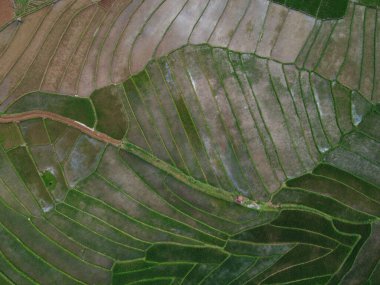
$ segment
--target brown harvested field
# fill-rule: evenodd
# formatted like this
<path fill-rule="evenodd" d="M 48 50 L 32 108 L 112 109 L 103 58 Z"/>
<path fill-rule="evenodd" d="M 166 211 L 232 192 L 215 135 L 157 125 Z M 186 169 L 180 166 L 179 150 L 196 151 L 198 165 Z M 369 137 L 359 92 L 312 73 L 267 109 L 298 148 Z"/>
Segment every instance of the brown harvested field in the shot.
<path fill-rule="evenodd" d="M 103 45 L 98 57 L 97 79 L 97 88 L 103 87 L 107 85 L 111 82 L 112 67 L 112 63 L 110 59 L 112 58 L 118 42 L 120 38 L 122 33 L 127 26 L 132 16 L 136 11 L 143 1 L 138 0 L 136 1 L 131 1 L 129 5 L 125 8 L 118 18 L 115 21 L 107 36 L 107 37 L 104 41 Z"/>
<path fill-rule="evenodd" d="M 13 92 L 12 97 L 17 97 L 22 95 L 28 92 L 28 90 L 32 89 L 36 90 L 40 89 L 40 86 L 43 81 L 46 74 L 46 68 L 50 63 L 51 57 L 53 56 L 62 37 L 67 28 L 68 23 L 69 24 L 79 11 L 81 11 L 84 7 L 88 6 L 88 2 L 85 0 L 78 0 L 71 3 L 64 12 L 59 14 L 57 22 L 55 22 L 53 28 L 49 33 L 44 42 L 35 60 L 29 68 L 29 70 L 33 70 L 33 72 L 28 72 L 21 82 Z"/>
<path fill-rule="evenodd" d="M 8 22 L 13 18 L 14 14 L 12 2 L 14 1 L 8 0 L 0 0 L 0 8 L 1 6 L 0 13 L 0 27 L 7 23 Z"/>
<path fill-rule="evenodd" d="M 28 67 L 32 64 L 34 59 L 38 54 L 42 45 L 45 40 L 51 29 L 52 24 L 55 20 L 58 14 L 61 14 L 63 10 L 68 5 L 62 2 L 58 5 L 54 6 L 54 10 L 48 13 L 40 14 L 42 22 L 38 27 L 34 35 L 34 40 L 30 43 L 19 57 L 17 61 L 7 72 L 6 76 L 3 81 L 0 85 L 0 90 L 5 93 L 10 94 L 17 84 L 21 81 L 23 77 L 28 71 Z M 19 29 L 25 28 L 25 25 L 20 25 L 15 23 Z M 25 21 L 29 20 L 28 17 Z M 46 10 L 50 10 L 47 7 Z"/>
<path fill-rule="evenodd" d="M 29 17 L 25 18 L 23 24 L 19 26 L 17 32 L 10 43 L 7 48 L 2 54 L 0 58 L 0 77 L 2 81 L 6 74 L 20 57 L 26 48 L 30 43 L 30 41 L 37 40 L 33 37 L 40 24 L 47 12 L 46 8 L 36 13 Z M 8 29 L 9 27 L 5 28 Z"/>
<path fill-rule="evenodd" d="M 207 1 L 201 0 L 194 0 L 192 1 L 188 1 L 184 8 L 172 24 L 166 33 L 161 42 L 157 48 L 155 56 L 158 57 L 164 55 L 186 43 L 191 33 L 193 27 L 197 21 L 207 5 Z"/>
<path fill-rule="evenodd" d="M 246 0 L 237 0 L 233 1 L 229 1 L 225 10 L 213 32 L 209 40 L 209 44 L 216 46 L 223 46 L 228 47 L 229 44 L 232 38 L 239 23 L 242 19 L 247 11 L 250 2 Z"/>
<path fill-rule="evenodd" d="M 120 82 L 126 79 L 130 74 L 129 65 L 129 61 L 131 54 L 131 49 L 135 39 L 141 30 L 144 26 L 144 23 L 148 20 L 150 16 L 154 13 L 161 3 L 161 0 L 153 0 L 148 2 L 144 1 L 137 11 L 132 15 L 128 25 L 121 35 L 114 52 L 112 60 L 112 83 Z"/>
<path fill-rule="evenodd" d="M 317 36 L 316 37 L 311 49 L 307 56 L 306 60 L 304 64 L 304 67 L 309 70 L 313 70 L 318 62 L 321 55 L 322 54 L 331 34 L 334 29 L 334 23 L 332 22 L 322 22 Z"/>
<path fill-rule="evenodd" d="M 46 70 L 46 74 L 43 80 L 41 87 L 44 91 L 45 90 L 53 92 L 58 89 L 59 82 L 63 75 L 67 66 L 67 63 L 74 53 L 77 45 L 80 41 L 80 39 L 84 32 L 84 28 L 87 27 L 90 22 L 96 11 L 96 7 L 92 5 L 86 7 L 82 10 L 73 18 L 71 23 L 65 32 L 59 43 L 54 55 L 49 64 Z"/>
<path fill-rule="evenodd" d="M 180 0 L 174 1 L 170 0 L 164 2 L 159 8 L 155 14 L 149 19 L 141 33 L 136 39 L 133 46 L 130 67 L 131 73 L 136 73 L 142 69 L 147 62 L 154 54 L 156 48 L 160 42 L 166 31 L 170 26 L 185 5 L 186 1 Z"/>
<path fill-rule="evenodd" d="M 353 19 L 351 25 L 351 31 L 349 47 L 346 56 L 345 61 L 340 72 L 338 76 L 338 80 L 346 86 L 351 89 L 358 90 L 360 82 L 362 58 L 363 40 L 363 31 L 365 16 L 365 7 L 361 6 L 355 6 L 354 14 Z"/>
<path fill-rule="evenodd" d="M 88 97 L 94 90 L 111 84 L 126 81 L 130 75 L 138 73 L 151 59 L 166 55 L 177 48 L 189 44 L 197 44 L 208 43 L 213 46 L 227 47 L 235 51 L 252 53 L 284 63 L 294 63 L 298 54 L 306 55 L 312 62 L 305 67 L 310 71 L 316 70 L 324 77 L 333 80 L 341 68 L 339 79 L 345 83 L 352 77 L 355 88 L 360 83 L 357 79 L 357 74 L 350 75 L 342 66 L 345 58 L 353 58 L 346 60 L 346 67 L 351 60 L 356 66 L 362 63 L 358 55 L 363 53 L 373 54 L 371 42 L 362 43 L 363 37 L 360 26 L 353 29 L 350 39 L 349 28 L 360 22 L 358 17 L 351 17 L 354 10 L 356 15 L 366 9 L 365 14 L 373 17 L 366 22 L 365 36 L 369 38 L 379 30 L 374 28 L 378 23 L 369 9 L 351 4 L 344 18 L 340 20 L 324 21 L 329 28 L 322 44 L 313 43 L 314 35 L 318 40 L 322 35 L 323 29 L 310 36 L 315 29 L 310 28 L 313 21 L 307 15 L 293 10 L 288 14 L 289 9 L 265 0 L 240 1 L 214 0 L 205 1 L 193 0 L 186 1 L 160 0 L 123 0 L 117 1 L 61 0 L 50 6 L 24 17 L 21 24 L 14 23 L 0 32 L 0 100 L 3 104 L 2 109 L 24 94 L 32 91 L 39 90 Z M 376 76 L 373 68 L 363 59 L 363 70 L 369 80 Z M 371 88 L 364 89 L 360 86 L 369 98 Z M 296 38 L 287 36 L 290 32 L 298 34 Z"/>
<path fill-rule="evenodd" d="M 122 12 L 128 5 L 130 1 L 117 1 L 106 13 L 101 22 L 90 39 L 92 41 L 91 46 L 86 56 L 86 60 L 81 71 L 81 74 L 77 74 L 80 76 L 77 93 L 81 96 L 87 96 L 96 89 L 96 75 L 99 53 L 101 51 L 107 36 L 114 23 L 115 19 L 119 17 Z"/>
<path fill-rule="evenodd" d="M 273 3 L 271 3 L 268 8 L 266 21 L 265 21 L 260 42 L 259 42 L 257 47 L 256 52 L 259 56 L 265 57 L 269 57 L 277 39 L 283 27 L 285 21 L 289 12 L 284 6 Z"/>
<path fill-rule="evenodd" d="M 338 22 L 333 33 L 331 35 L 325 51 L 321 56 L 319 65 L 315 70 L 320 74 L 324 74 L 327 78 L 332 79 L 336 79 L 340 68 L 342 66 L 349 43 L 350 29 L 351 22 L 354 10 L 354 5 L 349 5 L 346 18 Z"/>
<path fill-rule="evenodd" d="M 0 32 L 0 55 L 5 51 L 9 43 L 11 42 L 14 35 L 16 33 L 19 26 L 17 23 L 18 22 L 14 22 L 10 24 L 5 28 L 5 29 Z"/>
<path fill-rule="evenodd" d="M 247 9 L 246 13 L 243 19 L 241 20 L 229 46 L 232 50 L 240 50 L 243 52 L 247 52 L 254 51 L 260 38 L 260 32 L 262 28 L 265 18 L 269 3 L 269 1 L 252 0 L 250 5 Z"/>
<path fill-rule="evenodd" d="M 92 43 L 93 36 L 99 28 L 100 24 L 101 24 L 104 17 L 105 13 L 103 9 L 98 9 L 94 16 L 91 20 L 90 24 L 86 28 L 86 30 L 81 39 L 71 59 L 67 62 L 66 67 L 65 73 L 61 79 L 60 86 L 57 91 L 64 94 L 78 94 L 78 89 L 79 81 L 83 67 L 86 61 L 86 57 L 88 53 Z"/>
<path fill-rule="evenodd" d="M 294 11 L 290 11 L 285 21 L 281 32 L 277 40 L 275 45 L 272 50 L 271 56 L 276 58 L 285 63 L 294 61 L 304 45 L 307 39 L 313 28 L 315 21 L 315 19 L 311 17 L 306 17 L 303 15 Z M 290 37 L 288 36 L 293 33 L 296 36 Z"/>
<path fill-rule="evenodd" d="M 380 88 L 380 7 L 365 6 L 371 0 L 315 0 L 311 1 L 257 0 L 13 0 L 36 9 L 0 29 L 0 284 L 310 284 L 380 284 L 380 195 L 380 113 L 379 94 Z M 330 19 L 320 14 L 332 11 L 336 3 L 351 5 L 349 9 Z"/>
<path fill-rule="evenodd" d="M 98 5 L 104 9 L 108 10 L 106 9 L 108 9 L 114 4 L 115 0 L 102 0 L 100 1 L 99 1 Z"/>
<path fill-rule="evenodd" d="M 193 31 L 188 41 L 193 44 L 199 44 L 207 42 L 219 20 L 222 15 L 224 10 L 228 4 L 228 0 L 210 0 L 208 5 L 202 16 L 194 27 Z"/>

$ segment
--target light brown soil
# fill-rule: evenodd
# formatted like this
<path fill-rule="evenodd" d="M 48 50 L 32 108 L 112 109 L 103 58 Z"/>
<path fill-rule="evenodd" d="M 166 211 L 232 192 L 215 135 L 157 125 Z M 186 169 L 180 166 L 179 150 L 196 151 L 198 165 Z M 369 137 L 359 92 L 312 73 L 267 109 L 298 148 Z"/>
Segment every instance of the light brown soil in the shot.
<path fill-rule="evenodd" d="M 57 47 L 51 60 L 46 69 L 45 76 L 42 83 L 41 88 L 48 91 L 55 92 L 58 88 L 60 80 L 64 74 L 68 63 L 71 57 L 75 52 L 76 46 L 80 42 L 80 38 L 85 31 L 86 28 L 91 21 L 97 8 L 94 4 L 85 8 L 75 16 L 72 19 L 67 29 L 64 33 Z"/>
<path fill-rule="evenodd" d="M 81 71 L 86 62 L 86 57 L 89 50 L 92 44 L 92 40 L 93 36 L 96 32 L 102 22 L 105 13 L 103 9 L 98 9 L 92 20 L 87 28 L 85 33 L 82 37 L 81 42 L 74 53 L 72 58 L 66 70 L 59 89 L 59 93 L 70 94 L 77 94 L 77 85 L 78 87 Z"/>
<path fill-rule="evenodd" d="M 144 1 L 140 7 L 133 15 L 125 30 L 121 36 L 118 45 L 114 51 L 114 55 L 112 59 L 112 68 L 111 68 L 113 75 L 113 82 L 120 82 L 124 80 L 129 77 L 130 73 L 129 68 L 129 59 L 131 55 L 130 52 L 132 48 L 134 41 L 139 33 L 142 29 L 145 23 L 156 9 L 160 5 L 161 1 Z"/>
<path fill-rule="evenodd" d="M 155 49 L 160 42 L 166 31 L 179 13 L 183 7 L 186 2 L 182 0 L 180 1 L 165 1 L 159 8 L 153 16 L 148 20 L 146 25 L 138 37 L 137 37 L 133 47 L 130 66 L 130 70 L 132 74 L 136 73 L 143 69 L 145 65 L 154 54 Z"/>
<path fill-rule="evenodd" d="M 89 96 L 96 88 L 95 82 L 98 59 L 99 51 L 101 50 L 108 33 L 114 23 L 115 20 L 125 8 L 129 2 L 122 1 L 118 1 L 113 5 L 112 5 L 106 14 L 99 26 L 96 30 L 92 40 L 91 46 L 86 56 L 86 60 L 83 66 L 78 84 L 78 95 L 84 97 Z"/>
<path fill-rule="evenodd" d="M 13 18 L 13 8 L 12 1 L 10 0 L 0 0 L 0 27 L 2 26 L 8 22 Z"/>
<path fill-rule="evenodd" d="M 111 82 L 112 64 L 112 57 L 118 42 L 123 32 L 127 26 L 133 14 L 138 8 L 142 1 L 141 0 L 137 1 L 130 1 L 123 11 L 117 18 L 108 33 L 106 37 L 100 52 L 98 54 L 98 62 L 96 78 L 97 84 L 97 89 L 106 86 Z"/>

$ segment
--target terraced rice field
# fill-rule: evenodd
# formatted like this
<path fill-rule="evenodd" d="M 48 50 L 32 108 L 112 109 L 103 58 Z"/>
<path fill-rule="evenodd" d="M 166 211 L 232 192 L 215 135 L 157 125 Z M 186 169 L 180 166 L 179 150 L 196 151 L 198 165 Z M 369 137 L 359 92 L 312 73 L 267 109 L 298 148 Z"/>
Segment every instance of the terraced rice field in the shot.
<path fill-rule="evenodd" d="M 24 17 L 22 23 L 12 22 L 0 31 L 0 284 L 332 284 L 380 284 L 380 115 L 378 2 L 367 0 L 347 1 L 185 0 L 117 0 L 113 1 L 61 0 L 43 7 Z"/>

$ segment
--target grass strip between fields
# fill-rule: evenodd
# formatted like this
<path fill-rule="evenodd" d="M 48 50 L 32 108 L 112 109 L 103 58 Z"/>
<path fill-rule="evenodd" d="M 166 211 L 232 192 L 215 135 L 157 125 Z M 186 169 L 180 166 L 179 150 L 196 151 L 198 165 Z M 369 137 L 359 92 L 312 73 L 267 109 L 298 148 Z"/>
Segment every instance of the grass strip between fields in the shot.
<path fill-rule="evenodd" d="M 204 183 L 184 173 L 177 168 L 159 159 L 152 154 L 137 146 L 127 141 L 125 141 L 121 144 L 121 148 L 145 161 L 149 163 L 175 178 L 185 184 L 200 191 L 216 198 L 218 198 L 228 202 L 235 202 L 237 194 L 229 192 L 220 188 Z M 276 209 L 272 206 L 266 204 L 266 203 L 254 201 L 248 199 L 244 197 L 244 201 L 240 204 L 246 207 L 251 208 L 262 211 L 275 211 Z"/>
<path fill-rule="evenodd" d="M 82 132 L 98 140 L 117 146 L 147 162 L 175 178 L 185 184 L 197 190 L 219 199 L 229 202 L 235 203 L 238 202 L 242 206 L 260 211 L 278 211 L 277 207 L 265 202 L 254 201 L 242 196 L 238 197 L 239 193 L 229 192 L 225 190 L 200 181 L 186 174 L 177 168 L 167 163 L 141 148 L 125 140 L 120 141 L 112 138 L 103 133 L 99 132 L 71 119 L 53 113 L 42 111 L 33 111 L 9 115 L 8 114 L 0 116 L 0 123 L 18 122 L 35 118 L 48 118 L 63 123 L 80 130 Z"/>

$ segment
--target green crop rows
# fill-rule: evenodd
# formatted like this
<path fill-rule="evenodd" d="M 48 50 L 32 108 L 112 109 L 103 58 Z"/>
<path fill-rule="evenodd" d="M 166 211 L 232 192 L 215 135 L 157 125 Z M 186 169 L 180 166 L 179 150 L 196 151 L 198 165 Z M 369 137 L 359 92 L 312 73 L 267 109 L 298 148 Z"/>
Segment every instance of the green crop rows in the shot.
<path fill-rule="evenodd" d="M 94 138 L 69 125 L 43 117 L 0 124 L 0 284 L 284 284 L 362 284 L 375 285 L 380 283 L 380 108 L 378 103 L 375 40 L 367 40 L 377 33 L 377 13 L 375 1 L 273 1 L 318 18 L 295 62 L 285 64 L 250 51 L 244 53 L 208 44 L 187 44 L 159 58 L 151 59 L 142 70 L 121 82 L 95 90 L 87 98 L 37 91 L 20 96 L 8 105 L 0 117 L 40 111 L 56 114 L 120 141 L 119 147 Z M 340 62 L 326 63 L 335 53 L 341 57 Z M 362 49 L 351 48 L 358 38 L 363 42 Z M 373 51 L 365 58 L 360 52 L 369 49 Z M 359 60 L 361 70 L 350 68 Z M 336 40 L 341 34 L 348 35 L 340 42 Z"/>
<path fill-rule="evenodd" d="M 28 14 L 32 13 L 52 3 L 54 1 L 52 0 L 15 0 L 11 2 L 14 2 L 15 12 L 16 16 L 24 16 Z"/>
<path fill-rule="evenodd" d="M 352 282 L 359 274 L 363 281 L 376 275 L 376 265 L 379 257 L 376 253 L 380 195 L 378 175 L 380 113 L 360 95 L 310 73 L 255 57 L 200 45 L 187 47 L 149 64 L 145 70 L 122 84 L 97 91 L 91 96 L 95 110 L 95 128 L 116 138 L 124 138 L 130 146 L 120 150 L 96 141 L 64 125 L 46 119 L 27 121 L 18 124 L 1 125 L 0 134 L 3 139 L 1 166 L 2 207 L 1 234 L 8 247 L 2 249 L 1 269 L 11 281 L 76 283 L 121 284 L 139 282 L 150 284 L 180 283 L 185 284 L 243 284 L 303 282 L 309 284 Z M 245 208 L 235 203 L 228 192 L 260 201 L 256 209 Z M 66 104 L 49 107 L 47 100 L 33 101 L 45 104 L 34 108 L 65 114 Z M 15 102 L 7 112 L 21 108 L 31 94 Z M 253 140 L 246 136 L 253 125 L 257 131 L 257 138 Z M 282 128 L 275 131 L 276 121 L 282 121 Z M 185 175 L 193 178 L 184 184 L 182 179 Z M 263 111 L 270 109 L 272 116 L 266 117 Z M 93 121 L 81 121 L 92 127 Z M 358 265 L 365 260 L 366 268 Z M 107 129 L 110 124 L 120 127 Z"/>
<path fill-rule="evenodd" d="M 345 14 L 349 0 L 272 0 L 273 2 L 284 5 L 295 10 L 300 11 L 315 17 L 322 19 L 333 19 L 342 18 Z M 361 3 L 364 4 L 373 4 L 371 3 Z M 370 0 L 366 2 L 371 2 Z"/>

